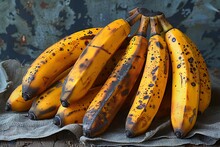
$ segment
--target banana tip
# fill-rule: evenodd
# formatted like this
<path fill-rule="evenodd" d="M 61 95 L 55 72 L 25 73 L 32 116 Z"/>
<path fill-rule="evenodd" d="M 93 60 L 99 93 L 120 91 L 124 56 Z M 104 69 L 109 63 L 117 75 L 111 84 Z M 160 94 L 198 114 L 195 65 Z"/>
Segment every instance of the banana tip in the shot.
<path fill-rule="evenodd" d="M 184 136 L 183 132 L 181 130 L 177 130 L 176 132 L 175 130 L 175 134 L 177 138 L 183 138 Z"/>
<path fill-rule="evenodd" d="M 91 132 L 91 130 L 87 130 L 83 129 L 83 135 L 86 137 L 92 137 Z"/>
<path fill-rule="evenodd" d="M 11 104 L 7 102 L 5 108 L 6 111 L 11 111 L 12 109 L 11 108 Z"/>
<path fill-rule="evenodd" d="M 68 107 L 70 104 L 66 101 L 61 100 L 61 105 L 64 107 Z"/>
<path fill-rule="evenodd" d="M 26 101 L 30 100 L 30 96 L 25 92 L 26 93 L 22 93 L 22 96 L 25 101 Z"/>
<path fill-rule="evenodd" d="M 131 131 L 127 130 L 126 129 L 125 133 L 128 138 L 133 138 L 134 136 L 134 135 Z"/>
<path fill-rule="evenodd" d="M 61 116 L 56 115 L 53 119 L 53 123 L 58 126 L 61 127 L 62 127 L 62 123 L 60 117 Z"/>
<path fill-rule="evenodd" d="M 29 110 L 28 114 L 28 118 L 32 120 L 36 120 L 37 118 L 35 114 L 33 113 L 35 112 L 30 112 Z"/>

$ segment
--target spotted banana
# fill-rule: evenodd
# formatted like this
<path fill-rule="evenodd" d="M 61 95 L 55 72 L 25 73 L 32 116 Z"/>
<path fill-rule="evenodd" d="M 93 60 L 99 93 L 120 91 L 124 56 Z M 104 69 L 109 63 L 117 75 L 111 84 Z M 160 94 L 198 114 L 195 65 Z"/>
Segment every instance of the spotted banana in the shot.
<path fill-rule="evenodd" d="M 143 65 L 144 65 L 148 42 L 146 38 L 146 34 L 149 18 L 142 16 L 139 29 L 136 35 L 132 37 L 124 55 L 118 63 L 112 73 L 104 84 L 101 89 L 92 102 L 87 111 L 83 119 L 83 132 L 85 136 L 89 137 L 93 137 L 105 132 L 108 127 L 111 123 L 119 110 L 122 106 L 128 96 L 134 85 L 142 69 Z"/>
<path fill-rule="evenodd" d="M 208 107 L 211 101 L 211 84 L 210 77 L 206 63 L 201 53 L 195 43 L 186 35 L 185 36 L 188 42 L 192 49 L 192 50 L 196 56 L 195 56 L 197 61 L 199 73 L 200 81 L 200 87 L 199 102 L 199 106 L 198 110 L 201 115 Z"/>
<path fill-rule="evenodd" d="M 67 75 L 71 69 L 72 68 L 70 68 L 65 71 L 65 74 L 62 74 L 62 79 L 57 82 L 41 94 L 35 98 L 35 99 L 28 113 L 29 118 L 34 120 L 43 119 L 48 119 L 54 117 L 54 116 L 57 112 L 59 107 L 61 107 L 60 104 L 60 97 L 62 89 L 62 86 Z M 98 86 L 103 85 L 103 84 L 111 73 L 119 60 L 120 60 L 125 51 L 125 49 L 123 48 L 118 49 L 116 52 L 110 59 L 106 64 L 106 67 L 101 71 L 99 76 L 98 77 L 99 80 L 96 80 L 94 83 L 93 87 L 97 87 Z M 70 111 L 71 109 L 72 108 L 68 109 L 65 111 Z M 93 91 L 91 94 L 94 93 Z M 123 47 L 125 46 L 120 46 Z M 81 101 L 84 102 L 86 101 Z"/>
<path fill-rule="evenodd" d="M 35 98 L 33 102 L 31 107 L 28 112 L 28 117 L 33 120 L 37 120 L 48 119 L 54 117 L 58 109 L 61 104 L 59 100 L 59 97 L 61 93 L 62 87 L 63 81 L 64 83 L 64 78 L 55 83 L 49 88 L 44 92 Z"/>
<path fill-rule="evenodd" d="M 127 117 L 125 126 L 126 132 L 126 137 L 133 137 L 145 133 L 149 127 L 157 113 L 161 103 L 164 97 L 165 89 L 166 89 L 169 70 L 169 56 L 166 43 L 162 36 L 160 34 L 157 17 L 150 17 L 151 35 L 149 42 L 147 57 L 143 74 L 140 83 L 138 90 L 134 99 L 133 105 L 131 107 Z"/>
<path fill-rule="evenodd" d="M 172 88 L 171 111 L 171 123 L 175 134 L 178 138 L 182 138 L 186 136 L 195 124 L 197 117 L 199 101 L 200 83 L 199 73 L 196 55 L 192 50 L 192 46 L 190 45 L 183 32 L 178 29 L 173 27 L 165 18 L 164 14 L 160 14 L 162 15 L 158 15 L 158 18 L 162 27 L 165 32 L 165 39 L 167 43 L 168 48 L 171 59 L 172 69 Z"/>
<path fill-rule="evenodd" d="M 60 99 L 63 106 L 67 107 L 73 102 L 78 100 L 84 96 L 88 91 L 91 87 L 102 69 L 104 68 L 106 63 L 111 57 L 127 37 L 130 32 L 132 25 L 140 18 L 141 14 L 137 10 L 135 14 L 126 19 L 118 19 L 110 23 L 101 30 L 87 46 L 78 59 L 74 65 L 68 76 L 65 81 Z"/>
<path fill-rule="evenodd" d="M 80 124 L 81 124 L 83 120 L 84 114 L 85 116 L 86 111 L 94 98 L 99 91 L 101 87 L 102 86 L 98 86 L 98 87 L 91 88 L 88 92 L 83 98 L 78 101 L 76 101 L 73 103 L 68 107 L 63 107 L 61 104 L 54 118 L 53 119 L 53 123 L 58 126 L 61 127 L 65 126 L 69 124 L 75 124 L 73 123 Z"/>
<path fill-rule="evenodd" d="M 38 95 L 44 91 L 51 85 L 55 82 L 54 79 L 64 71 L 74 64 L 77 59 L 87 45 L 101 29 L 102 28 L 89 28 L 91 29 L 87 29 L 80 31 L 76 32 L 62 39 L 56 43 L 47 48 L 47 49 L 36 58 L 27 71 L 27 72 L 24 76 L 22 82 L 22 96 L 25 100 L 29 100 Z"/>

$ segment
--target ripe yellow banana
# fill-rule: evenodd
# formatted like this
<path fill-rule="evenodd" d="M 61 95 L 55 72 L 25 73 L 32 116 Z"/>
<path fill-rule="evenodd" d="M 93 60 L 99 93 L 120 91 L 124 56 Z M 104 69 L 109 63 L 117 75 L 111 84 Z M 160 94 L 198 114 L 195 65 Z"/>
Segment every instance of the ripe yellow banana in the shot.
<path fill-rule="evenodd" d="M 147 57 L 144 70 L 136 96 L 135 96 L 133 104 L 128 114 L 125 127 L 126 129 L 126 137 L 133 137 L 145 133 L 157 113 L 163 98 L 167 83 L 168 76 L 169 70 L 169 56 L 166 43 L 164 39 L 160 35 L 160 33 L 158 25 L 158 21 L 156 17 L 150 17 L 151 31 L 151 36 L 149 42 Z"/>
<path fill-rule="evenodd" d="M 112 73 L 104 84 L 103 86 L 92 102 L 87 111 L 83 119 L 83 132 L 85 136 L 89 137 L 93 137 L 98 135 L 104 132 L 108 127 L 125 101 L 133 87 L 144 65 L 148 41 L 147 43 L 146 35 L 147 27 L 149 19 L 143 16 L 142 17 L 138 33 L 131 39 L 129 44 L 126 50 L 124 55 L 118 63 Z"/>
<path fill-rule="evenodd" d="M 17 86 L 16 90 L 15 88 L 14 90 L 9 97 L 6 103 L 5 110 L 8 111 L 23 112 L 28 111 L 30 108 L 32 104 L 33 100 L 33 99 L 26 101 L 22 98 L 22 85 L 18 85 L 20 86 Z"/>
<path fill-rule="evenodd" d="M 188 132 L 192 129 L 195 124 L 197 117 L 199 101 L 200 84 L 199 73 L 196 56 L 192 50 L 191 46 L 187 40 L 183 32 L 178 29 L 172 27 L 172 25 L 168 22 L 163 14 L 158 15 L 159 20 L 165 32 L 165 39 L 167 43 L 168 48 L 171 59 L 172 69 L 172 82 L 171 117 L 171 123 L 175 134 L 178 138 L 182 138 L 186 136 Z"/>
<path fill-rule="evenodd" d="M 22 96 L 22 85 L 19 85 L 11 94 L 6 103 L 5 110 L 8 111 L 15 111 L 19 112 L 28 111 L 30 109 L 34 99 L 33 98 L 29 100 L 25 101 Z M 53 83 L 63 78 L 68 74 L 71 69 L 71 67 L 69 68 L 56 77 L 53 81 Z M 106 71 L 104 70 L 103 69 L 103 73 L 107 78 L 107 75 L 105 75 Z M 113 64 L 115 62 L 110 62 L 109 65 Z M 113 67 L 109 66 L 111 67 L 109 68 L 113 70 L 114 67 L 112 66 Z M 99 83 L 103 82 L 105 81 L 101 81 Z M 122 54 L 121 52 L 119 55 Z M 123 51 L 124 50 L 120 51 L 123 52 Z M 118 56 L 117 58 L 119 58 Z"/>
<path fill-rule="evenodd" d="M 85 115 L 86 111 L 94 98 L 101 88 L 101 86 L 97 87 L 95 87 L 90 89 L 88 92 L 83 98 L 78 101 L 76 101 L 73 103 L 68 107 L 63 107 L 61 104 L 53 120 L 53 123 L 58 126 L 61 127 L 62 127 L 66 125 L 75 123 L 80 124 L 82 123 L 84 115 Z"/>
<path fill-rule="evenodd" d="M 22 82 L 22 97 L 26 100 L 32 99 L 34 97 L 38 95 L 44 91 L 51 85 L 52 85 L 54 81 L 57 77 L 59 75 L 65 70 L 74 64 L 77 59 L 87 45 L 101 29 L 102 28 L 89 28 L 91 29 L 87 29 L 80 31 L 76 32 L 62 39 L 49 47 L 41 54 L 39 56 L 31 65 L 24 76 Z"/>
<path fill-rule="evenodd" d="M 199 113 L 203 113 L 208 107 L 211 101 L 211 83 L 209 74 L 206 63 L 201 53 L 194 42 L 186 35 L 185 36 L 189 44 L 190 45 L 191 45 L 192 50 L 196 56 L 195 56 L 197 61 L 199 73 L 200 79 L 200 88 L 199 103 L 199 107 L 198 109 Z"/>
<path fill-rule="evenodd" d="M 110 23 L 101 30 L 88 45 L 77 60 L 65 81 L 60 99 L 61 103 L 64 107 L 68 107 L 71 103 L 82 98 L 86 94 L 93 84 L 100 72 L 105 66 L 106 63 L 120 46 L 127 37 L 130 32 L 132 25 L 140 18 L 141 14 L 137 10 L 136 13 L 125 20 L 123 19 L 118 19 Z"/>

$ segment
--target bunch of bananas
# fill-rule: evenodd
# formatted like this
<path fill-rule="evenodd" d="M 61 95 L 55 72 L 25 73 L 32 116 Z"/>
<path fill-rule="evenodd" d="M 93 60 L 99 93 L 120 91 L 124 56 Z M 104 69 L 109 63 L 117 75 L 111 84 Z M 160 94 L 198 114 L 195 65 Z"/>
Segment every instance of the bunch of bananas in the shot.
<path fill-rule="evenodd" d="M 154 119 L 170 115 L 172 127 L 175 135 L 179 138 L 185 137 L 195 124 L 198 112 L 202 113 L 208 108 L 211 98 L 211 88 L 209 74 L 204 60 L 195 43 L 181 31 L 170 24 L 163 13 L 149 11 L 144 8 L 136 8 L 128 12 L 130 16 L 126 19 L 118 19 L 110 23 L 103 28 L 93 28 L 82 30 L 64 38 L 48 48 L 32 63 L 24 77 L 22 83 L 13 91 L 6 104 L 6 110 L 10 110 L 19 112 L 28 111 L 28 115 L 30 119 L 35 120 L 48 119 L 53 118 L 54 124 L 60 127 L 74 123 L 82 123 L 84 135 L 88 137 L 94 137 L 99 135 L 106 131 L 118 113 L 122 111 L 127 111 L 127 117 L 125 123 L 125 133 L 127 137 L 134 137 L 146 132 Z M 131 26 L 140 20 L 139 26 L 135 34 L 131 35 Z M 148 42 L 147 36 L 148 27 L 150 23 L 150 37 Z"/>

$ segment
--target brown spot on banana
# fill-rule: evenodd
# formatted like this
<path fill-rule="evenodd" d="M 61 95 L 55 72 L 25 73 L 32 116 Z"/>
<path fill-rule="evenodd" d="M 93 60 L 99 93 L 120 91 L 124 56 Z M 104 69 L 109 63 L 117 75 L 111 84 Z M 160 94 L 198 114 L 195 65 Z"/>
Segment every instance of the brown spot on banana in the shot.
<path fill-rule="evenodd" d="M 161 48 L 159 49 L 164 49 L 162 44 L 158 41 L 156 42 L 155 42 L 157 47 Z"/>
<path fill-rule="evenodd" d="M 176 38 L 173 37 L 172 40 L 172 42 L 176 42 Z M 170 37 L 169 36 L 169 38 L 170 38 Z"/>
<path fill-rule="evenodd" d="M 130 124 L 134 124 L 134 122 L 132 120 L 133 114 L 129 114 L 127 118 L 127 123 Z"/>
<path fill-rule="evenodd" d="M 96 36 L 93 34 L 92 35 L 88 35 L 80 37 L 79 40 L 85 40 L 85 42 L 89 42 L 86 40 L 91 39 L 92 39 Z"/>
<path fill-rule="evenodd" d="M 126 89 L 122 91 L 121 94 L 123 97 L 128 95 L 130 91 L 129 89 Z"/>
<path fill-rule="evenodd" d="M 151 84 L 148 85 L 148 87 L 153 87 L 155 85 L 151 83 Z"/>
<path fill-rule="evenodd" d="M 152 71 L 151 74 L 154 75 L 158 69 L 159 67 L 160 66 L 156 66 Z"/>
<path fill-rule="evenodd" d="M 149 95 L 145 95 L 144 98 L 145 99 L 149 99 L 151 97 Z"/>
<path fill-rule="evenodd" d="M 192 123 L 195 118 L 196 120 L 197 110 L 195 107 L 193 110 L 193 113 L 191 117 L 189 117 L 189 122 Z"/>
<path fill-rule="evenodd" d="M 193 82 L 190 84 L 194 87 L 197 85 L 195 84 L 197 83 Z"/>
<path fill-rule="evenodd" d="M 110 55 L 111 55 L 111 51 L 110 53 L 106 48 L 105 50 L 104 46 L 97 46 L 93 45 L 92 47 L 100 49 Z M 88 44 L 88 46 L 89 46 L 89 45 Z"/>
<path fill-rule="evenodd" d="M 141 104 L 136 107 L 138 109 L 144 109 L 146 106 L 146 104 Z"/>
<path fill-rule="evenodd" d="M 85 40 L 84 44 L 87 46 L 89 43 L 89 41 L 87 40 Z"/>
<path fill-rule="evenodd" d="M 189 63 L 193 63 L 194 60 L 193 57 L 190 57 L 188 60 Z"/>

